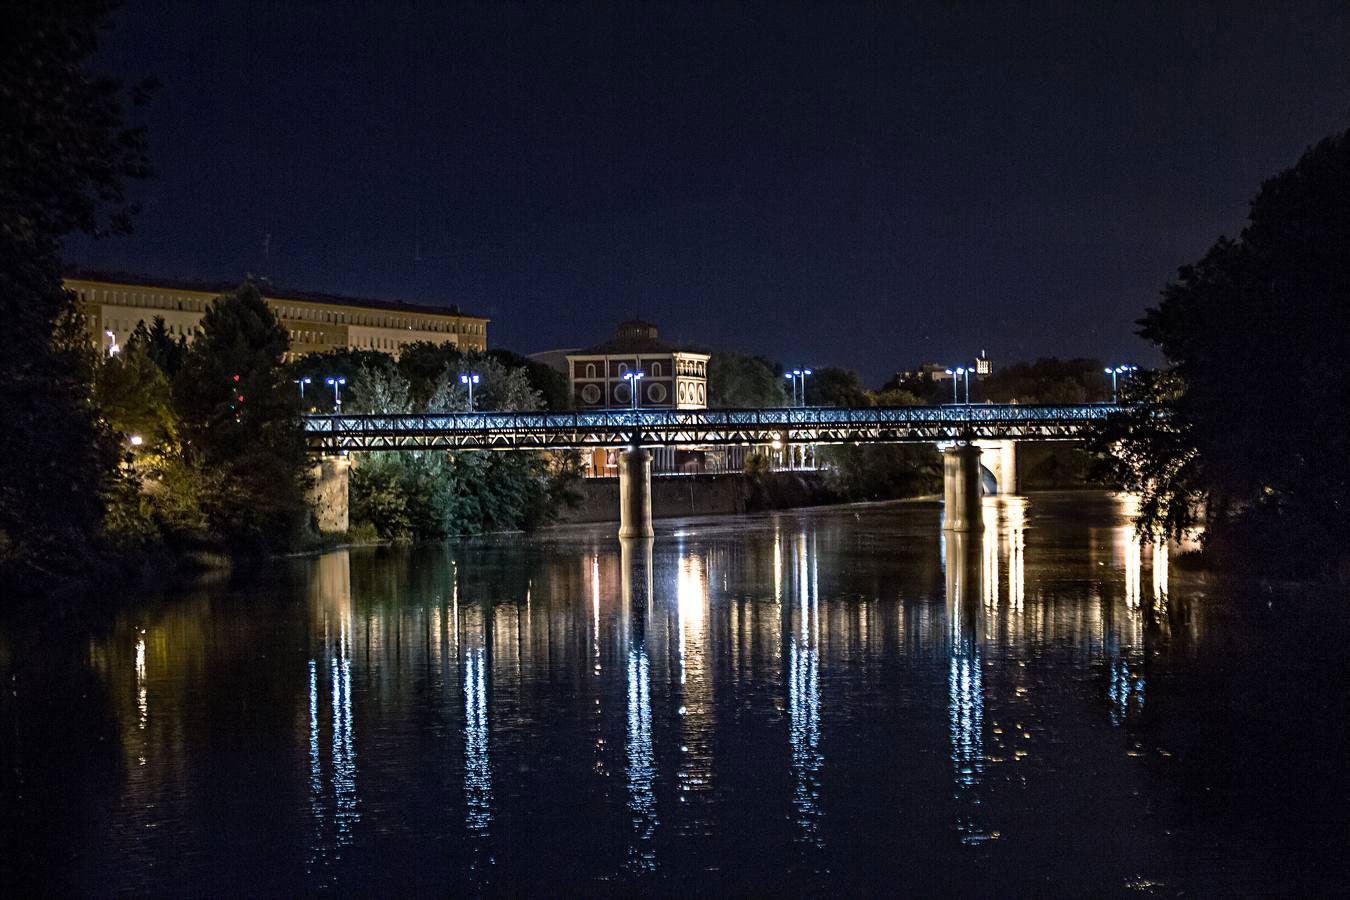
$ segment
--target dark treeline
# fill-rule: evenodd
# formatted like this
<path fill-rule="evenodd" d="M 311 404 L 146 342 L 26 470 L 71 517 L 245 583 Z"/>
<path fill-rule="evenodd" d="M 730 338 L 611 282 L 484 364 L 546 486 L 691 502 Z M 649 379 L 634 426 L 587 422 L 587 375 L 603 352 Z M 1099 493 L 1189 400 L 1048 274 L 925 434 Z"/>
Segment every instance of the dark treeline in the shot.
<path fill-rule="evenodd" d="M 1157 345 L 1168 360 L 1167 368 L 1130 383 L 1128 396 L 1139 406 L 1112 424 L 1100 443 L 1112 452 L 1118 480 L 1143 496 L 1141 527 L 1156 533 L 1175 536 L 1203 522 L 1206 550 L 1227 565 L 1301 578 L 1334 572 L 1350 576 L 1350 484 L 1345 463 L 1350 446 L 1350 372 L 1342 362 L 1350 348 L 1350 146 L 1349 132 L 1326 139 L 1307 151 L 1295 166 L 1264 182 L 1251 204 L 1247 225 L 1236 239 L 1221 237 L 1198 263 L 1184 267 L 1141 321 L 1140 334 Z"/>

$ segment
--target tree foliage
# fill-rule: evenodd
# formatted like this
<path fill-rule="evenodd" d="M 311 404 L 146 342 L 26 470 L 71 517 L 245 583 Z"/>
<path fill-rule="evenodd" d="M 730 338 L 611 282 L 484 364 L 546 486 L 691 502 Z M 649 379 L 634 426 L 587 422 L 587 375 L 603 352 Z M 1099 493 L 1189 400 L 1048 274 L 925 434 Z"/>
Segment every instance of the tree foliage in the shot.
<path fill-rule="evenodd" d="M 761 356 L 749 356 L 719 351 L 711 354 L 707 365 L 708 405 L 718 408 L 773 408 L 787 406 L 789 401 L 788 383 L 783 377 L 783 368 Z"/>
<path fill-rule="evenodd" d="M 432 540 L 452 535 L 536 527 L 550 519 L 560 504 L 566 500 L 581 469 L 575 454 L 410 451 L 364 453 L 351 471 L 350 512 L 353 522 L 369 524 L 384 539 Z M 427 364 L 432 352 L 422 348 L 409 369 L 421 383 L 420 387 L 404 374 L 404 367 L 373 366 L 360 369 L 351 387 L 353 410 L 367 413 L 448 412 L 468 410 L 467 389 L 458 376 L 471 371 L 480 377 L 474 393 L 474 408 L 507 411 L 537 410 L 543 402 L 523 367 L 509 368 L 493 357 L 446 354 L 442 370 L 433 377 Z"/>
<path fill-rule="evenodd" d="M 1063 360 L 1056 358 L 1041 358 L 1031 363 L 1021 362 L 997 369 L 991 374 L 972 382 L 972 399 L 987 400 L 998 403 L 1049 404 L 1077 404 L 1111 400 L 1110 379 L 1104 374 L 1102 362 L 1091 358 L 1078 358 Z"/>
<path fill-rule="evenodd" d="M 1265 182 L 1251 204 L 1247 225 L 1237 239 L 1221 238 L 1199 262 L 1182 268 L 1141 322 L 1141 334 L 1158 345 L 1170 363 L 1166 389 L 1144 399 L 1159 406 L 1160 416 L 1117 424 L 1114 445 L 1122 457 L 1123 477 L 1135 477 L 1148 505 L 1147 526 L 1175 533 L 1189 518 L 1175 508 L 1179 499 L 1205 497 L 1206 541 L 1232 559 L 1302 574 L 1345 561 L 1350 503 L 1345 461 L 1350 450 L 1350 372 L 1342 365 L 1350 340 L 1350 134 L 1344 133 L 1309 149 L 1294 167 Z M 1155 453 L 1163 455 L 1162 463 L 1145 463 Z"/>
<path fill-rule="evenodd" d="M 822 367 L 813 370 L 812 374 L 805 379 L 805 395 L 807 404 L 814 406 L 847 407 L 858 407 L 874 405 L 874 397 L 861 380 L 860 376 L 854 371 L 837 367 Z"/>
<path fill-rule="evenodd" d="M 90 74 L 86 64 L 95 51 L 113 4 L 99 0 L 71 0 L 59 3 L 19 0 L 0 5 L 0 315 L 5 324 L 5 352 L 0 355 L 0 416 L 6 424 L 0 431 L 0 574 L 21 593 L 59 577 L 79 569 L 76 560 L 89 560 L 102 524 L 105 496 L 119 490 L 119 451 L 91 412 L 85 360 L 57 330 L 58 321 L 72 318 L 73 299 L 60 286 L 59 242 L 75 231 L 94 235 L 127 232 L 134 208 L 126 199 L 124 183 L 149 173 L 144 135 L 123 123 L 124 93 L 117 82 Z M 148 84 L 132 91 L 132 102 L 143 100 Z"/>
<path fill-rule="evenodd" d="M 299 423 L 299 403 L 282 362 L 290 341 L 255 286 L 248 284 L 210 304 L 174 384 L 175 403 L 181 416 L 185 446 L 193 464 L 213 473 L 201 502 L 213 530 L 228 540 L 234 549 L 260 551 L 294 543 L 308 520 L 305 492 L 309 484 L 306 449 Z"/>

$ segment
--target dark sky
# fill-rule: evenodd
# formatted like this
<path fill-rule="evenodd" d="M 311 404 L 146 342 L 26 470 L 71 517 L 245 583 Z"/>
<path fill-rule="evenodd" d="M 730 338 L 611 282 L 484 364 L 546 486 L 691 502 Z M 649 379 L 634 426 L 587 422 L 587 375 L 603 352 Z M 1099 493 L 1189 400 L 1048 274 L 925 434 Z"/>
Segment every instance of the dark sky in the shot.
<path fill-rule="evenodd" d="M 278 285 L 464 307 L 491 317 L 491 343 L 528 352 L 595 342 L 634 313 L 658 322 L 664 336 L 806 364 L 854 366 L 873 384 L 917 361 L 959 362 L 986 348 L 997 363 L 1052 354 L 1152 361 L 1132 324 L 1179 265 L 1197 258 L 1220 233 L 1236 233 L 1259 181 L 1292 164 L 1308 144 L 1350 125 L 1350 3 L 1106 3 L 806 5 L 486 4 L 427 2 L 130 2 L 118 15 L 100 66 L 126 76 L 156 75 L 164 86 L 145 116 L 158 176 L 135 190 L 144 207 L 133 238 L 69 244 L 73 263 L 171 276 L 225 279 L 265 272 Z"/>

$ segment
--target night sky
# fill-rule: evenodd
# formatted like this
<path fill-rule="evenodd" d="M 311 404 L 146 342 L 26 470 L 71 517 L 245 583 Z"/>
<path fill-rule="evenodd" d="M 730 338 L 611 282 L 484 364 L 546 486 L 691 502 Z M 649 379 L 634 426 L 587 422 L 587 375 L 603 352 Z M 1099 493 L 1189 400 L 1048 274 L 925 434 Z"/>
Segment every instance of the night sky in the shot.
<path fill-rule="evenodd" d="M 1350 3 L 1096 3 L 699 6 L 288 2 L 130 2 L 117 16 L 99 67 L 130 79 L 154 74 L 164 86 L 139 121 L 148 127 L 157 176 L 134 190 L 143 207 L 133 238 L 68 243 L 68 261 L 90 267 L 217 280 L 264 273 L 277 285 L 463 307 L 492 318 L 490 342 L 526 352 L 594 343 L 635 313 L 658 322 L 663 336 L 803 364 L 853 366 L 875 387 L 895 370 L 928 360 L 955 363 L 986 349 L 997 363 L 1051 354 L 1153 362 L 1132 324 L 1179 265 L 1197 259 L 1220 233 L 1236 233 L 1259 181 L 1292 164 L 1308 144 L 1350 125 Z"/>

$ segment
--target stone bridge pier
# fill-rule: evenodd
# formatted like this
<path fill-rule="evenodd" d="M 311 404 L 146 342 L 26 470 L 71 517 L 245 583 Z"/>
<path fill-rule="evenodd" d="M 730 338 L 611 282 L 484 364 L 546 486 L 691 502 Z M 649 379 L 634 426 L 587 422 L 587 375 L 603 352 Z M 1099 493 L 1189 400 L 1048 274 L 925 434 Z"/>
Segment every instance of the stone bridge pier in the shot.
<path fill-rule="evenodd" d="M 978 440 L 973 442 L 981 451 L 981 463 L 994 478 L 996 485 L 996 493 L 1001 495 L 1017 493 L 1016 459 L 1016 443 L 1012 440 Z"/>
<path fill-rule="evenodd" d="M 618 466 L 619 483 L 620 523 L 618 535 L 620 539 L 654 537 L 652 513 L 652 453 L 640 447 L 630 447 L 619 454 Z"/>
<path fill-rule="evenodd" d="M 309 501 L 312 515 L 320 534 L 346 533 L 349 529 L 349 475 L 351 463 L 350 456 L 325 456 L 316 461 L 310 469 L 314 482 L 309 494 Z"/>
<path fill-rule="evenodd" d="M 972 443 L 949 446 L 943 453 L 943 478 L 944 494 L 943 525 L 945 531 L 978 531 L 983 528 L 981 473 L 981 449 Z"/>

